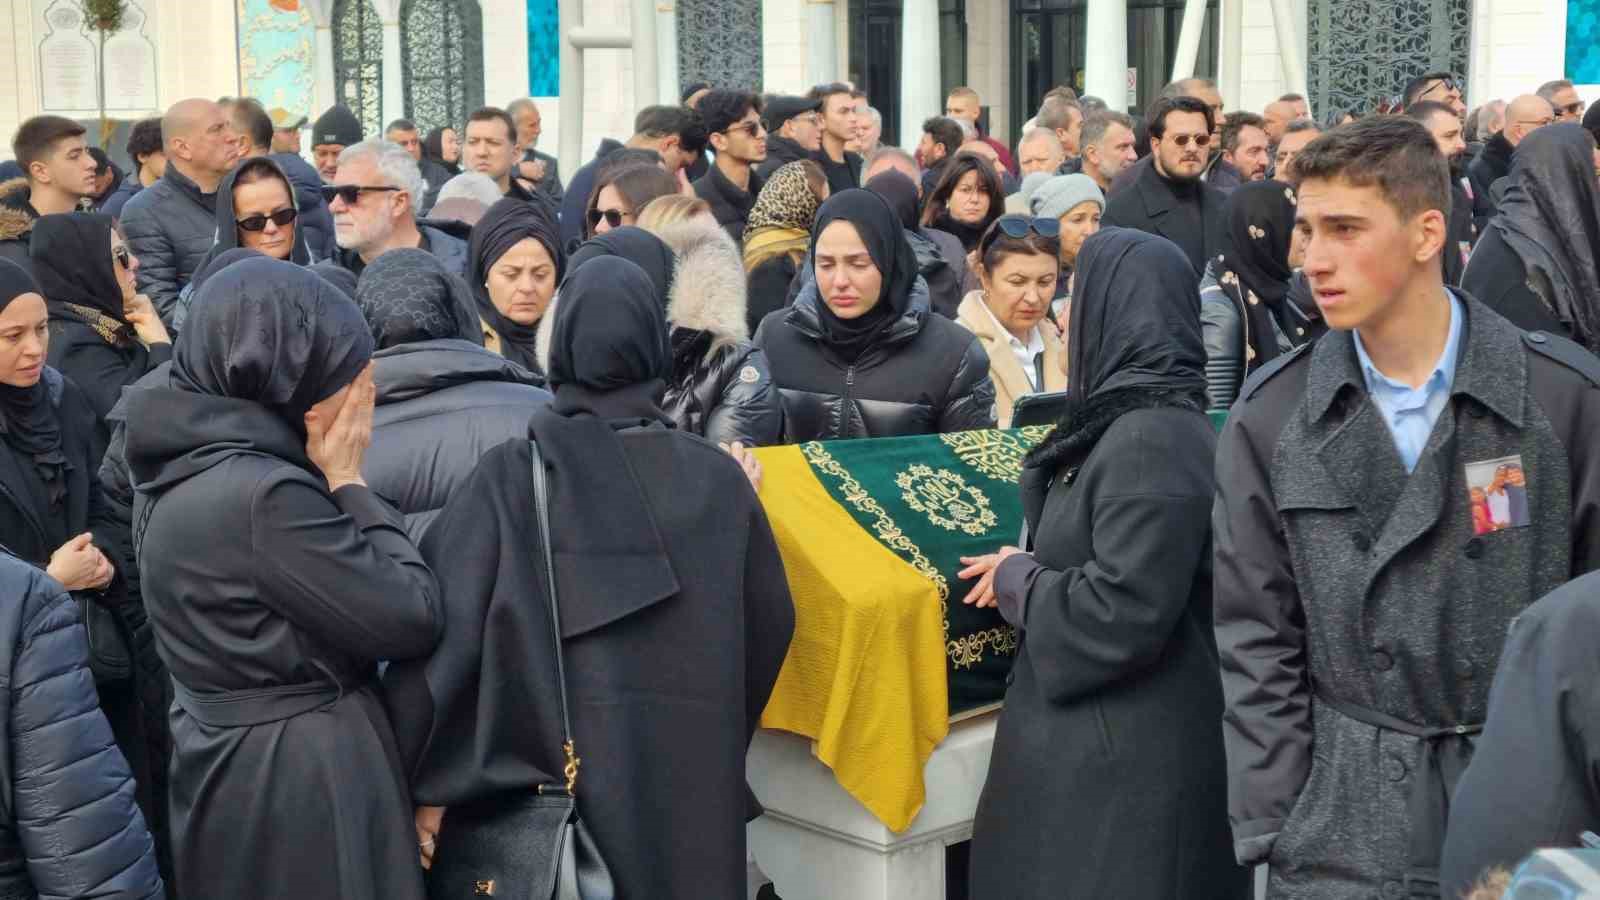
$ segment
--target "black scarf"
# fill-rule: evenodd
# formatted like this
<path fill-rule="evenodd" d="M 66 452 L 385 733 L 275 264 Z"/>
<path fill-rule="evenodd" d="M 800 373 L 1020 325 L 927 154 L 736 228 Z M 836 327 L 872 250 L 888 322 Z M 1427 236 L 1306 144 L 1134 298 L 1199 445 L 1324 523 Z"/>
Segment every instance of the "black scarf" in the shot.
<path fill-rule="evenodd" d="M 90 324 L 111 346 L 128 347 L 135 344 L 134 330 L 125 317 L 122 291 L 110 250 L 114 223 L 112 217 L 103 214 L 70 213 L 43 216 L 34 222 L 30 251 L 34 276 L 54 317 L 75 319 Z"/>
<path fill-rule="evenodd" d="M 32 460 L 45 487 L 49 506 L 57 506 L 65 496 L 67 460 L 64 452 L 59 416 L 52 400 L 47 370 L 42 370 L 40 378 L 31 386 L 23 387 L 0 384 L 0 436 L 17 453 Z M 0 313 L 19 298 L 30 295 L 42 296 L 38 287 L 26 271 L 8 260 L 0 259 Z M 109 243 L 105 251 L 109 256 Z"/>
<path fill-rule="evenodd" d="M 1555 316 L 1570 327 L 1575 341 L 1600 354 L 1600 192 L 1597 188 L 1593 157 L 1595 138 L 1578 125 L 1567 123 L 1544 127 L 1528 135 L 1517 148 L 1503 198 L 1490 227 L 1498 229 L 1506 243 L 1521 259 L 1530 275 L 1537 271 L 1547 278 L 1554 291 L 1548 301 Z"/>
<path fill-rule="evenodd" d="M 556 268 L 556 283 L 561 285 L 565 270 L 565 255 L 561 250 L 556 212 L 551 201 L 541 192 L 528 200 L 506 196 L 490 207 L 472 229 L 468 251 L 469 265 L 468 278 L 478 314 L 500 338 L 502 355 L 535 372 L 543 371 L 538 363 L 536 348 L 538 324 L 522 325 L 502 315 L 495 306 L 488 292 L 487 281 L 490 269 L 507 251 L 524 239 L 533 238 L 543 245 Z"/>
<path fill-rule="evenodd" d="M 433 253 L 413 248 L 387 251 L 365 269 L 358 282 L 355 298 L 371 330 L 378 349 L 430 340 L 454 338 L 482 345 L 482 330 L 477 320 L 469 290 L 461 279 L 446 269 Z"/>
<path fill-rule="evenodd" d="M 569 275 L 587 261 L 606 256 L 620 257 L 633 263 L 644 271 L 650 279 L 661 307 L 665 309 L 669 299 L 676 268 L 676 258 L 670 247 L 655 234 L 635 226 L 624 226 L 586 240 L 568 257 L 567 268 Z"/>
<path fill-rule="evenodd" d="M 205 262 L 230 250 L 241 247 L 233 196 L 237 179 L 247 165 L 253 170 L 267 166 L 283 186 L 289 207 L 297 209 L 297 196 L 293 184 L 279 164 L 268 157 L 254 157 L 241 162 L 223 179 L 215 195 L 215 211 L 217 224 L 216 241 Z M 290 261 L 298 265 L 310 265 L 311 257 L 302 229 L 303 221 L 298 219 L 286 228 L 292 229 Z"/>
<path fill-rule="evenodd" d="M 960 241 L 965 252 L 971 253 L 978 245 L 983 235 L 994 219 L 987 217 L 978 224 L 968 224 L 954 218 L 946 209 L 933 223 L 931 227 L 950 233 Z"/>
<path fill-rule="evenodd" d="M 1231 193 L 1224 210 L 1225 227 L 1218 282 L 1240 309 L 1248 326 L 1248 346 L 1252 352 L 1246 354 L 1245 371 L 1250 372 L 1280 354 L 1275 330 L 1294 337 L 1297 328 L 1287 304 L 1292 271 L 1288 261 L 1294 225 L 1295 200 L 1292 188 L 1285 183 L 1269 180 L 1243 184 Z"/>
<path fill-rule="evenodd" d="M 1076 260 L 1073 305 L 1068 337 L 1068 357 L 1072 362 L 1067 409 L 1055 430 L 1028 455 L 1024 465 L 1047 483 L 1061 467 L 1077 466 L 1121 413 L 1150 405 L 1204 410 L 1206 356 L 1200 328 L 1198 286 L 1188 259 L 1172 242 L 1133 229 L 1107 228 L 1086 240 Z"/>
<path fill-rule="evenodd" d="M 458 162 L 453 163 L 445 161 L 442 154 L 442 136 L 447 127 L 438 127 L 429 131 L 422 143 L 423 153 L 423 158 L 434 162 L 441 166 L 453 176 L 462 173 Z"/>
<path fill-rule="evenodd" d="M 896 214 L 905 230 L 913 231 L 917 229 L 918 202 L 917 185 L 909 178 L 900 172 L 891 168 L 869 179 L 864 188 L 884 198 Z"/>
<path fill-rule="evenodd" d="M 918 271 L 915 255 L 896 214 L 882 197 L 868 190 L 850 189 L 833 195 L 818 211 L 808 256 L 815 261 L 818 238 L 835 220 L 853 224 L 882 278 L 878 302 L 862 315 L 851 319 L 839 318 L 826 303 L 819 283 L 817 303 L 820 323 L 830 349 L 847 362 L 855 362 L 876 340 L 880 334 L 907 312 Z"/>

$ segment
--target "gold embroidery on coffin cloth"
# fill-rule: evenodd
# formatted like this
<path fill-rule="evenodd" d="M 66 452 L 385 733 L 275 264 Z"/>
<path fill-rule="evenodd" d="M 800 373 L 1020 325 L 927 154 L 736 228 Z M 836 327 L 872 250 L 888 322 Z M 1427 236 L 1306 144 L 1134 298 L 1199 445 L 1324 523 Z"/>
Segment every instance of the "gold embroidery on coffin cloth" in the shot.
<path fill-rule="evenodd" d="M 1020 435 L 1006 431 L 978 431 L 944 434 L 939 437 L 957 456 L 963 463 L 991 479 L 1015 486 L 1020 478 L 1022 461 L 1031 447 L 1039 442 L 1054 428 L 1051 424 L 1019 428 Z"/>
<path fill-rule="evenodd" d="M 942 622 L 948 656 L 956 669 L 970 668 L 983 660 L 986 647 L 998 653 L 1015 653 L 1017 646 L 1016 630 L 1007 624 L 955 639 L 950 639 L 948 609 L 949 587 L 947 579 L 893 520 L 885 509 L 864 489 L 860 483 L 817 442 L 801 444 L 802 452 L 810 464 L 839 481 L 846 500 L 859 511 L 874 518 L 873 529 L 879 540 L 908 557 L 916 570 L 934 583 L 941 603 Z"/>

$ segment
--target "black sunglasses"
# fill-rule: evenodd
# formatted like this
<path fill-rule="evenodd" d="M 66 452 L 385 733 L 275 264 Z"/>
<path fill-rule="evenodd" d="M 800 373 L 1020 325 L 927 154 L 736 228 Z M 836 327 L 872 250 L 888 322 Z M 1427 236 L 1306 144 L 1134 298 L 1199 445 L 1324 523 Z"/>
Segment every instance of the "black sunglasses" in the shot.
<path fill-rule="evenodd" d="M 763 124 L 758 121 L 733 125 L 723 133 L 730 135 L 737 132 L 744 132 L 749 138 L 754 138 L 764 130 Z"/>
<path fill-rule="evenodd" d="M 288 225 L 296 220 L 298 214 L 296 208 L 290 207 L 276 212 L 270 215 L 258 214 L 235 222 L 241 230 L 253 232 L 259 232 L 264 230 L 268 221 L 281 228 Z"/>
<path fill-rule="evenodd" d="M 131 254 L 127 246 L 120 245 L 113 248 L 112 252 L 114 258 L 119 265 L 124 269 L 130 268 L 131 262 Z"/>
<path fill-rule="evenodd" d="M 624 214 L 620 211 L 615 209 L 602 210 L 598 209 L 591 209 L 588 213 L 588 221 L 591 229 L 596 227 L 603 218 L 608 224 L 613 229 L 622 227 Z"/>
<path fill-rule="evenodd" d="M 336 198 L 342 199 L 346 205 L 353 205 L 358 202 L 360 195 L 365 192 L 390 192 L 402 190 L 400 188 L 389 186 L 332 185 L 326 185 L 320 188 L 325 201 L 331 203 Z"/>

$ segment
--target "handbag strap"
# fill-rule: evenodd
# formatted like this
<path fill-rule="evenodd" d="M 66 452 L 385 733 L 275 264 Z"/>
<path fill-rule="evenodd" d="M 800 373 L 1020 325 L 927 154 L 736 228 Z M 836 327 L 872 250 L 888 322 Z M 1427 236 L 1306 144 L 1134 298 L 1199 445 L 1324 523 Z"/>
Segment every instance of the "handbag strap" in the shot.
<path fill-rule="evenodd" d="M 568 709 L 567 689 L 564 664 L 564 654 L 552 550 L 552 534 L 549 523 L 549 509 L 547 475 L 540 449 L 536 441 L 529 441 L 537 523 L 541 538 L 548 593 L 563 733 L 563 740 L 565 788 L 569 796 L 574 794 L 581 760 L 576 753 Z"/>

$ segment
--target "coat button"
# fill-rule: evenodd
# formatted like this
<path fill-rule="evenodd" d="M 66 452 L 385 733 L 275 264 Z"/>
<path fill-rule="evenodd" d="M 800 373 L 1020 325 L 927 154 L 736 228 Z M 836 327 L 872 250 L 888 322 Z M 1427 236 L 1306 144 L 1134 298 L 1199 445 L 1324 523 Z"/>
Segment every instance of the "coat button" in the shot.
<path fill-rule="evenodd" d="M 1390 754 L 1385 758 L 1384 765 L 1386 777 L 1393 782 L 1399 782 L 1405 780 L 1407 773 L 1407 767 L 1403 759 L 1395 754 Z"/>
<path fill-rule="evenodd" d="M 1380 671 L 1388 671 L 1392 669 L 1394 665 L 1394 660 L 1391 654 L 1382 649 L 1376 649 L 1373 654 L 1373 666 Z"/>
<path fill-rule="evenodd" d="M 1353 546 L 1358 552 L 1365 553 L 1370 549 L 1370 542 L 1367 536 L 1362 532 L 1353 532 L 1351 537 Z"/>
<path fill-rule="evenodd" d="M 1484 553 L 1484 543 L 1481 538 L 1475 536 L 1467 541 L 1464 547 L 1464 555 L 1470 559 L 1476 560 L 1482 557 Z"/>
<path fill-rule="evenodd" d="M 1548 341 L 1548 337 L 1543 331 L 1533 331 L 1528 334 L 1528 339 L 1534 343 L 1539 344 L 1543 344 Z"/>

